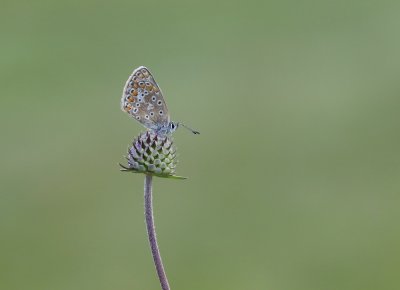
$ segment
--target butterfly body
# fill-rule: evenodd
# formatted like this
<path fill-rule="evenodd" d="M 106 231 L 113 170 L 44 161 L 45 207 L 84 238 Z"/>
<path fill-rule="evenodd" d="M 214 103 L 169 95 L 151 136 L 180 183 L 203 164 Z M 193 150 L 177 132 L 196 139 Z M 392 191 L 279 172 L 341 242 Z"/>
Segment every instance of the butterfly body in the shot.
<path fill-rule="evenodd" d="M 160 88 L 149 70 L 145 66 L 141 66 L 135 69 L 128 79 L 124 87 L 121 102 L 121 109 L 126 112 L 147 128 L 161 135 L 167 135 L 172 133 L 179 127 L 180 123 L 170 121 L 170 118 L 167 106 Z M 198 134 L 198 132 L 192 130 L 193 133 Z M 185 125 L 181 124 L 182 126 L 186 127 Z"/>

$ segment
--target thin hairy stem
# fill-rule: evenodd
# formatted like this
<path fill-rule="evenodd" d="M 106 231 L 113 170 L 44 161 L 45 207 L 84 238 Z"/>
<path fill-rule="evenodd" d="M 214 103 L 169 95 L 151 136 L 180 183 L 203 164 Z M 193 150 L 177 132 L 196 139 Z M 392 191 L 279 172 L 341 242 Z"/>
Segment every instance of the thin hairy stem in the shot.
<path fill-rule="evenodd" d="M 152 253 L 152 254 L 156 269 L 160 282 L 162 290 L 170 290 L 168 281 L 163 265 L 160 253 L 157 242 L 154 222 L 152 200 L 152 175 L 146 175 L 145 180 L 144 194 L 145 206 L 145 214 L 147 229 L 148 237 Z"/>

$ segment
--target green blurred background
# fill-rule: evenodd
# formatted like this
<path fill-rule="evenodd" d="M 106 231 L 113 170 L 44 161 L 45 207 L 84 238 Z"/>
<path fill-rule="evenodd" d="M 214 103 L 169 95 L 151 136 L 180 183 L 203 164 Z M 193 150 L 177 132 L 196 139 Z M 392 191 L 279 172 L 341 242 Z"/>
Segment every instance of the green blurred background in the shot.
<path fill-rule="evenodd" d="M 173 120 L 183 121 L 202 132 L 198 137 L 182 129 L 173 134 L 181 156 L 177 174 L 191 177 L 185 181 L 156 179 L 154 186 L 155 216 L 161 250 L 172 289 L 265 290 L 311 290 L 400 289 L 400 178 L 400 34 L 400 3 L 396 1 L 174 1 L 1 1 L 0 95 L 1 157 L 0 186 L 0 290 L 159 289 L 146 237 L 143 213 L 143 176 L 120 173 L 118 163 L 122 161 L 128 144 L 143 128 L 118 109 L 122 88 L 133 69 L 140 65 L 148 66 L 164 91 Z"/>

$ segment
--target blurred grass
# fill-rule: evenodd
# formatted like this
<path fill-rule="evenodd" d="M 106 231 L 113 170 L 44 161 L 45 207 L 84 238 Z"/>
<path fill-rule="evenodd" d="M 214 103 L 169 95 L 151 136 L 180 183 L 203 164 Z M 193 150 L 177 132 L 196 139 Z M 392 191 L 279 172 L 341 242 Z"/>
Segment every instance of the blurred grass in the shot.
<path fill-rule="evenodd" d="M 113 289 L 159 289 L 146 239 L 142 206 L 143 177 L 119 173 L 118 166 L 129 142 L 142 128 L 119 111 L 119 99 L 124 82 L 135 67 L 145 65 L 151 69 L 165 94 L 173 119 L 183 121 L 202 132 L 199 137 L 180 130 L 174 135 L 180 154 L 178 173 L 190 177 L 187 181 L 155 180 L 156 222 L 162 254 L 172 289 L 236 289 L 313 290 L 398 289 L 400 285 L 399 174 L 400 86 L 398 80 L 400 70 L 399 3 L 395 1 L 204 1 L 191 3 L 178 1 L 84 1 L 1 1 L 0 30 L 2 37 L 0 49 L 0 128 L 2 133 L 0 181 L 0 289 L 14 290 Z"/>

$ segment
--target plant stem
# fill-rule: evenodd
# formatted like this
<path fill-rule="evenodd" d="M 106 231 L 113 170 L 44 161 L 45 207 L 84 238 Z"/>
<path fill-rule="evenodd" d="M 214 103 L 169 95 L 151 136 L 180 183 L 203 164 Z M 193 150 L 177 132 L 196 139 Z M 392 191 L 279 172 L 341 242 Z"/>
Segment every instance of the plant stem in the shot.
<path fill-rule="evenodd" d="M 158 276 L 159 278 L 162 290 L 170 290 L 168 281 L 163 265 L 160 253 L 157 242 L 154 221 L 153 215 L 152 196 L 152 175 L 146 175 L 145 180 L 144 192 L 145 208 L 145 216 L 148 236 L 153 258 Z"/>

